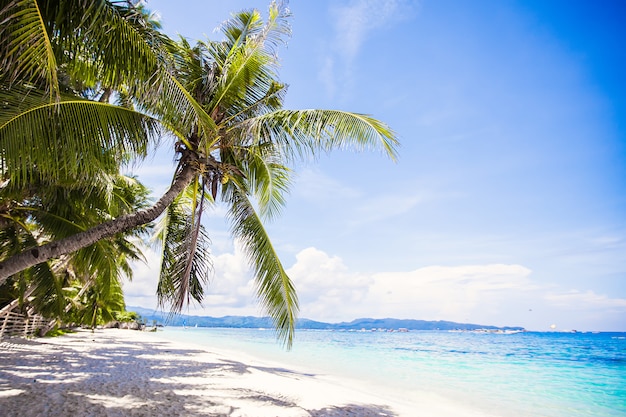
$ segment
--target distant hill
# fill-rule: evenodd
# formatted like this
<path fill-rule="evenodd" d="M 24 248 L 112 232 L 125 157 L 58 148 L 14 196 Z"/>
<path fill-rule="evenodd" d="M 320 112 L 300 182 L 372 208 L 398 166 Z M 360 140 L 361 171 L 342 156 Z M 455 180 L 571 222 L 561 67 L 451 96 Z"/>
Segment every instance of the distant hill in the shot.
<path fill-rule="evenodd" d="M 296 328 L 303 329 L 332 330 L 345 330 L 378 329 L 395 330 L 399 329 L 416 330 L 475 330 L 479 329 L 498 330 L 525 330 L 521 327 L 501 327 L 486 325 L 450 322 L 451 321 L 432 321 L 399 319 L 387 318 L 383 319 L 361 318 L 349 322 L 333 323 L 326 323 L 303 318 L 298 320 Z M 228 328 L 270 328 L 274 326 L 269 317 L 236 316 L 212 317 L 206 316 L 177 315 L 168 319 L 168 313 L 139 307 L 127 306 L 127 310 L 136 312 L 145 320 L 148 325 L 157 324 L 175 326 L 190 326 Z"/>

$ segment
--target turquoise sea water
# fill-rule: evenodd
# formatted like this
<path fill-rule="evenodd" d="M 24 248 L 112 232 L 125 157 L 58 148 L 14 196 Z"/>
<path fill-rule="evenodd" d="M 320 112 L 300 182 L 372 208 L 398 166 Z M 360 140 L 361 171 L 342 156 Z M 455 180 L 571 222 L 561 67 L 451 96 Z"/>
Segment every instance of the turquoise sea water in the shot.
<path fill-rule="evenodd" d="M 157 335 L 164 338 L 203 345 L 207 351 L 212 347 L 237 351 L 290 366 L 306 367 L 314 372 L 352 378 L 373 386 L 392 388 L 397 395 L 410 398 L 412 392 L 433 392 L 475 409 L 502 417 L 583 417 L 598 416 L 609 417 L 626 416 L 626 333 L 541 333 L 529 332 L 514 334 L 453 333 L 440 331 L 386 332 L 343 332 L 298 330 L 293 350 L 287 352 L 278 344 L 272 330 L 192 328 L 167 327 Z"/>

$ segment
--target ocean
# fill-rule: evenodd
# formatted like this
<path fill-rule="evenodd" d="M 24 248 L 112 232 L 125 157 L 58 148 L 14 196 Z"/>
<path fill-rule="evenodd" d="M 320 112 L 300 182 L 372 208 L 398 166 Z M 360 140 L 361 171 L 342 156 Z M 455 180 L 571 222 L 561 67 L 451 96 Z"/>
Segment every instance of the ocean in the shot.
<path fill-rule="evenodd" d="M 274 330 L 166 327 L 157 333 L 160 337 L 204 346 L 207 351 L 212 347 L 234 351 L 281 364 L 310 370 L 315 373 L 340 376 L 392 391 L 399 398 L 426 392 L 440 395 L 476 410 L 503 417 L 626 417 L 626 333 L 590 333 L 526 332 L 513 334 L 431 331 L 391 332 L 353 332 L 298 330 L 292 351 L 286 351 L 276 340 Z"/>

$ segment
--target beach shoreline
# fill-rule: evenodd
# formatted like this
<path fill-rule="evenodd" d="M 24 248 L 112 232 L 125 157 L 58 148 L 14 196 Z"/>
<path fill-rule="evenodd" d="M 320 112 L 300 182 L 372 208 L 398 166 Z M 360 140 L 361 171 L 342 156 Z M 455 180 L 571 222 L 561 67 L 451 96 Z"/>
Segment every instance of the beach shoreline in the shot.
<path fill-rule="evenodd" d="M 218 416 L 249 417 L 390 416 L 487 417 L 482 413 L 463 407 L 445 398 L 421 392 L 404 399 L 386 397 L 384 392 L 339 376 L 318 374 L 306 368 L 285 367 L 249 356 L 200 345 L 162 339 L 155 333 L 116 329 L 99 329 L 94 332 L 83 330 L 55 338 L 25 339 L 9 339 L 0 341 L 0 409 L 5 415 L 29 417 L 34 416 L 82 415 L 99 416 Z"/>

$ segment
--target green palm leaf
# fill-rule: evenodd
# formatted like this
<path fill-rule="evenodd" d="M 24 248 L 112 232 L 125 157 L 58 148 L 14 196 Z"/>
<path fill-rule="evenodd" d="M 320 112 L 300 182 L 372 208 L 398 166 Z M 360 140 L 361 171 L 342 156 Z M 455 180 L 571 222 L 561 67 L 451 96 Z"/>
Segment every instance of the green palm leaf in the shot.
<path fill-rule="evenodd" d="M 0 10 L 0 62 L 4 75 L 13 80 L 21 79 L 33 81 L 43 79 L 52 97 L 56 96 L 59 92 L 57 73 L 57 64 L 53 46 L 39 5 L 36 0 L 13 0 L 5 4 Z"/>
<path fill-rule="evenodd" d="M 242 135 L 246 135 L 250 143 L 260 143 L 271 142 L 277 145 L 285 157 L 293 160 L 316 154 L 319 150 L 328 152 L 333 149 L 343 149 L 348 148 L 357 150 L 376 149 L 382 150 L 386 155 L 395 160 L 397 155 L 397 148 L 399 144 L 393 132 L 388 126 L 370 116 L 361 114 L 334 110 L 278 110 L 249 119 L 232 128 Z"/>
<path fill-rule="evenodd" d="M 55 93 L 59 92 L 57 72 L 61 66 L 69 73 L 77 75 L 91 87 L 96 81 L 114 89 L 123 84 L 133 84 L 138 80 L 148 80 L 159 65 L 164 47 L 169 41 L 164 35 L 156 31 L 136 8 L 120 5 L 103 0 L 65 0 L 50 2 L 31 0 L 12 0 L 0 10 L 0 54 L 5 71 L 11 80 L 26 79 L 33 81 L 45 80 L 45 86 Z"/>
<path fill-rule="evenodd" d="M 273 48 L 285 39 L 291 32 L 286 20 L 289 15 L 289 9 L 272 1 L 270 8 L 269 20 L 263 25 L 260 14 L 257 10 L 241 12 L 225 23 L 222 28 L 227 40 L 221 43 L 213 42 L 207 50 L 218 66 L 220 74 L 214 96 L 208 106 L 210 114 L 221 114 L 232 116 L 260 101 L 275 82 L 276 76 L 274 69 L 277 65 L 277 57 Z"/>
<path fill-rule="evenodd" d="M 246 189 L 250 194 L 255 196 L 262 217 L 269 219 L 275 218 L 279 213 L 285 202 L 285 194 L 289 191 L 291 170 L 283 164 L 279 155 L 272 144 L 266 143 L 259 146 L 241 147 L 233 147 L 234 153 L 222 150 L 222 160 L 237 166 L 237 173 L 226 174 L 226 179 L 234 181 L 240 189 Z"/>
<path fill-rule="evenodd" d="M 157 291 L 158 300 L 161 307 L 169 307 L 172 313 L 178 313 L 193 300 L 199 303 L 203 300 L 204 286 L 209 281 L 210 266 L 209 237 L 201 223 L 199 217 L 193 208 L 195 204 L 193 197 L 192 185 L 172 203 L 158 223 L 155 236 L 155 241 L 162 251 L 161 269 Z"/>
<path fill-rule="evenodd" d="M 247 197 L 245 192 L 241 192 L 237 187 L 229 186 L 226 192 L 230 205 L 229 216 L 232 232 L 243 244 L 249 262 L 254 268 L 257 296 L 268 315 L 272 318 L 278 333 L 278 337 L 288 348 L 292 346 L 298 309 L 298 302 L 295 287 L 285 271 L 259 217 L 255 211 L 253 205 Z"/>
<path fill-rule="evenodd" d="M 189 149 L 196 148 L 188 141 L 188 137 L 199 132 L 200 136 L 213 138 L 217 136 L 218 127 L 210 116 L 173 74 L 163 69 L 154 74 L 150 80 L 142 85 L 135 86 L 131 92 L 133 96 L 142 98 L 137 106 L 147 113 L 155 115 L 161 124 L 171 132 Z"/>
<path fill-rule="evenodd" d="M 64 277 L 54 273 L 48 263 L 42 263 L 32 268 L 28 273 L 30 282 L 29 287 L 33 287 L 32 297 L 33 299 L 31 302 L 37 312 L 47 317 L 53 317 L 62 315 L 65 304 L 65 295 L 63 290 L 64 286 Z"/>
<path fill-rule="evenodd" d="M 104 172 L 116 172 L 120 163 L 132 157 L 142 157 L 146 155 L 150 145 L 155 144 L 160 130 L 159 125 L 154 118 L 130 109 L 93 101 L 84 100 L 69 96 L 62 96 L 60 101 L 51 103 L 46 100 L 41 91 L 16 87 L 9 89 L 0 86 L 0 103 L 4 104 L 0 109 L 0 170 L 8 175 L 15 186 L 26 186 L 32 179 L 34 169 L 51 181 L 69 177 L 78 181 L 91 180 Z"/>

